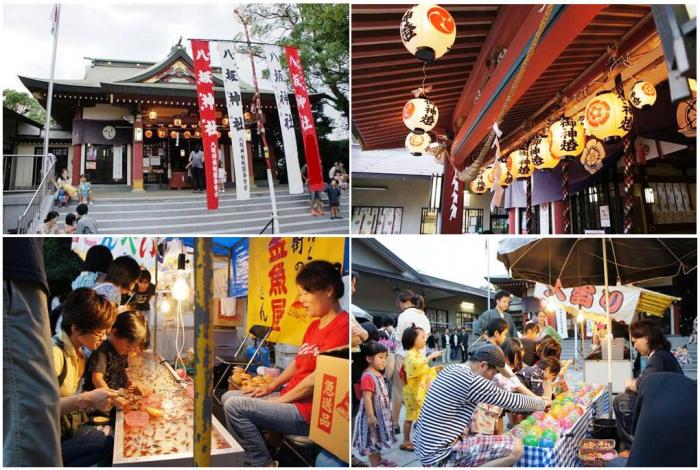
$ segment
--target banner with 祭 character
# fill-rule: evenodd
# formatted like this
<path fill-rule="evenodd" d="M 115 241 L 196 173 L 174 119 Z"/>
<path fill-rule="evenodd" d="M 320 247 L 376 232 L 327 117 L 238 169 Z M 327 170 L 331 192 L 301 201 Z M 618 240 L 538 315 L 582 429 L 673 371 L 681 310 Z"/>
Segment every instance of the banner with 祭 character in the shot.
<path fill-rule="evenodd" d="M 296 138 L 294 130 L 294 124 L 289 99 L 289 92 L 287 78 L 282 69 L 280 58 L 281 49 L 276 46 L 265 46 L 264 51 L 270 73 L 269 80 L 274 90 L 282 135 L 288 180 L 289 194 L 300 194 L 304 192 L 299 163 Z"/>
<path fill-rule="evenodd" d="M 286 47 L 285 50 L 292 84 L 295 94 L 299 119 L 301 127 L 306 159 L 309 182 L 309 187 L 311 191 L 323 191 L 325 187 L 323 172 L 315 127 L 315 122 L 311 110 L 311 103 L 309 99 L 308 92 L 304 77 L 303 69 L 298 49 L 291 47 Z"/>
<path fill-rule="evenodd" d="M 250 199 L 249 173 L 243 109 L 243 103 L 240 86 L 239 68 L 235 54 L 235 44 L 230 42 L 218 42 L 217 45 L 219 54 L 224 85 L 231 136 L 231 145 L 235 179 L 236 195 L 238 200 L 245 200 Z"/>
<path fill-rule="evenodd" d="M 583 286 L 571 288 L 549 287 L 543 284 L 537 283 L 535 287 L 535 297 L 550 300 L 571 314 L 576 315 L 580 306 L 582 312 L 587 318 L 605 322 L 606 315 L 604 286 Z M 611 320 L 629 325 L 632 321 L 640 296 L 641 291 L 633 287 L 615 286 L 609 286 L 610 310 Z"/>
<path fill-rule="evenodd" d="M 345 238 L 335 237 L 276 237 L 274 238 L 250 238 L 249 243 L 248 309 L 247 320 L 248 329 L 254 325 L 270 326 L 272 330 L 269 341 L 299 346 L 302 344 L 304 333 L 313 319 L 307 316 L 306 309 L 299 299 L 299 294 L 295 280 L 297 272 L 307 263 L 313 260 L 323 260 L 343 266 Z"/>
<path fill-rule="evenodd" d="M 219 168 L 218 135 L 215 106 L 215 97 L 213 89 L 213 80 L 211 68 L 209 41 L 191 40 L 192 50 L 194 61 L 194 69 L 196 84 L 200 122 L 205 171 L 207 195 L 207 206 L 209 210 L 218 209 L 219 201 L 219 190 L 216 174 Z"/>

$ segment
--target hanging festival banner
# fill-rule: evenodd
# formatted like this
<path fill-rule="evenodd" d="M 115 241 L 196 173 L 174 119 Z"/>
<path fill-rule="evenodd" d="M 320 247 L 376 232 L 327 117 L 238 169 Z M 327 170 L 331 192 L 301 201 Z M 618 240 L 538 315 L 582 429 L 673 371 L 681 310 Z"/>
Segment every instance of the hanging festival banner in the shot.
<path fill-rule="evenodd" d="M 264 47 L 265 56 L 270 74 L 270 80 L 275 96 L 282 135 L 288 180 L 288 188 L 290 194 L 300 194 L 304 192 L 299 163 L 294 125 L 289 99 L 288 81 L 282 69 L 280 58 L 281 48 L 277 46 L 268 46 Z"/>
<path fill-rule="evenodd" d="M 579 305 L 584 317 L 597 321 L 605 321 L 606 315 L 604 286 L 583 286 L 571 288 L 549 287 L 543 284 L 536 283 L 534 297 L 541 298 L 551 298 L 566 311 L 573 315 L 578 315 Z M 640 290 L 632 287 L 616 286 L 609 286 L 610 310 L 611 320 L 629 325 L 632 321 L 640 296 Z"/>
<path fill-rule="evenodd" d="M 92 246 L 100 245 L 105 246 L 110 250 L 114 258 L 125 255 L 131 256 L 143 267 L 153 272 L 156 265 L 157 243 L 156 238 L 152 237 L 73 237 L 72 242 L 71 249 L 82 258 L 85 259 L 87 252 Z"/>
<path fill-rule="evenodd" d="M 229 297 L 243 297 L 247 296 L 248 292 L 249 262 L 249 244 L 248 239 L 245 239 L 234 247 L 231 257 L 231 275 L 229 289 Z"/>
<path fill-rule="evenodd" d="M 314 120 L 311 109 L 311 103 L 309 99 L 307 87 L 305 82 L 303 70 L 298 49 L 291 47 L 286 47 L 285 50 L 292 84 L 295 94 L 298 114 L 302 132 L 309 182 L 309 187 L 311 191 L 321 191 L 325 189 L 325 186 Z"/>
<path fill-rule="evenodd" d="M 313 260 L 323 260 L 342 265 L 344 254 L 344 239 L 339 237 L 277 237 L 273 238 L 250 238 L 249 243 L 249 281 L 247 322 L 248 328 L 254 325 L 271 326 L 272 332 L 268 341 L 300 346 L 306 330 L 313 319 L 307 315 L 306 309 L 301 302 L 295 279 L 298 272 L 305 264 Z"/>
<path fill-rule="evenodd" d="M 463 229 L 464 183 L 459 179 L 449 158 L 445 158 L 443 177 L 441 216 L 441 228 L 440 233 L 445 234 L 461 234 Z"/>
<path fill-rule="evenodd" d="M 243 103 L 240 85 L 239 67 L 235 55 L 235 44 L 230 42 L 218 42 L 217 46 L 220 60 L 225 92 L 231 136 L 231 146 L 237 199 L 246 200 L 250 198 L 250 193 L 248 159 L 243 110 Z"/>
<path fill-rule="evenodd" d="M 208 210 L 218 209 L 219 197 L 218 178 L 214 177 L 219 168 L 218 133 L 216 121 L 215 98 L 213 87 L 213 78 L 211 68 L 209 41 L 191 40 L 194 65 L 200 122 L 205 171 L 207 195 L 207 206 Z"/>

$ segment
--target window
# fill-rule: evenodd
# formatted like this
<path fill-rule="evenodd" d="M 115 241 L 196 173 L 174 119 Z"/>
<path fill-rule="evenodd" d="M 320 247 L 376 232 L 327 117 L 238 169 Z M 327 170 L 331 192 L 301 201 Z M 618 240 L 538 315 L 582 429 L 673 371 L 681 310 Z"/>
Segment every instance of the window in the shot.
<path fill-rule="evenodd" d="M 484 212 L 483 209 L 464 208 L 463 227 L 462 233 L 481 233 L 483 230 L 483 216 Z"/>
<path fill-rule="evenodd" d="M 448 324 L 448 311 L 443 309 L 427 308 L 426 307 L 425 312 L 427 316 L 430 321 L 431 325 L 437 325 L 444 326 Z"/>
<path fill-rule="evenodd" d="M 503 208 L 495 208 L 492 212 L 490 218 L 490 228 L 492 233 L 497 234 L 508 234 L 508 211 Z"/>
<path fill-rule="evenodd" d="M 352 227 L 353 234 L 400 234 L 401 230 L 403 211 L 403 207 L 377 207 L 353 206 Z"/>
<path fill-rule="evenodd" d="M 421 215 L 421 219 L 420 234 L 437 234 L 437 224 L 439 209 L 422 208 Z"/>
<path fill-rule="evenodd" d="M 455 319 L 456 327 L 459 328 L 465 328 L 468 333 L 472 333 L 473 328 L 472 327 L 472 323 L 476 320 L 478 316 L 474 313 L 461 311 L 457 311 Z"/>
<path fill-rule="evenodd" d="M 56 163 L 54 168 L 55 176 L 59 176 L 62 169 L 64 168 L 68 168 L 68 161 L 69 147 L 48 147 L 48 153 L 53 154 L 56 158 Z M 40 175 L 41 171 L 41 159 L 37 158 L 35 161 L 34 176 L 35 174 L 35 184 L 38 185 L 41 181 Z M 35 155 L 43 155 L 43 146 L 40 147 L 35 147 L 34 152 Z M 69 172 L 71 172 L 69 167 Z"/>

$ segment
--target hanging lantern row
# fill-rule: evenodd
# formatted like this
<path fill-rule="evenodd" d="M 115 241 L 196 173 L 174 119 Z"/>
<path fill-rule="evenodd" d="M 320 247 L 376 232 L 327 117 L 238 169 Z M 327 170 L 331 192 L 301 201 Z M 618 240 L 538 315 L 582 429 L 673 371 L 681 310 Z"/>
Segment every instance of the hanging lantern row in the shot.
<path fill-rule="evenodd" d="M 413 7 L 404 13 L 400 25 L 400 34 L 402 42 L 409 52 L 424 61 L 431 61 L 441 57 L 448 52 L 453 45 L 456 37 L 456 27 L 454 19 L 448 11 L 438 5 L 430 4 L 421 4 Z"/>
<path fill-rule="evenodd" d="M 527 150 L 516 150 L 509 155 L 506 162 L 498 162 L 501 166 L 501 176 L 498 183 L 503 187 L 507 187 L 513 179 L 522 180 L 532 176 L 535 170 L 550 171 L 558 165 L 560 161 L 581 157 L 582 165 L 592 173 L 602 167 L 602 161 L 605 156 L 604 148 L 599 141 L 609 144 L 620 141 L 632 128 L 633 118 L 631 106 L 645 110 L 649 109 L 656 101 L 657 94 L 654 85 L 645 81 L 637 81 L 630 91 L 629 102 L 616 90 L 604 91 L 596 95 L 586 106 L 584 114 L 579 120 L 564 116 L 550 126 L 545 135 L 536 134 L 528 144 Z M 478 184 L 479 175 L 469 188 L 478 193 L 475 189 L 481 189 L 482 185 Z M 587 134 L 597 139 L 587 142 Z"/>

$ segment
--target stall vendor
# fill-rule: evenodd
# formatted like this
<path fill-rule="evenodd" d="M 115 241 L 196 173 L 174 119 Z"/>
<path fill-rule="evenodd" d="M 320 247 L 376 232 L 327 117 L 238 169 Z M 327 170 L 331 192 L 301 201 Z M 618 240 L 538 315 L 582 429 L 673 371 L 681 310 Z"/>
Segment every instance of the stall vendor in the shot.
<path fill-rule="evenodd" d="M 117 309 L 103 296 L 88 288 L 78 288 L 70 293 L 63 305 L 63 318 L 59 334 L 53 337 L 53 354 L 55 373 L 58 381 L 60 398 L 59 411 L 61 418 L 61 448 L 64 466 L 90 466 L 98 464 L 110 464 L 112 458 L 113 438 L 95 426 L 87 426 L 86 409 L 97 409 L 108 411 L 117 395 L 116 391 L 104 388 L 80 393 L 78 391 L 86 360 L 81 351 L 83 347 L 93 351 L 99 347 L 115 320 Z"/>
<path fill-rule="evenodd" d="M 670 343 L 665 337 L 660 325 L 652 320 L 647 319 L 634 322 L 630 325 L 630 333 L 633 345 L 642 356 L 648 356 L 648 364 L 637 380 L 628 380 L 625 391 L 613 399 L 613 407 L 615 412 L 617 429 L 621 447 L 630 449 L 633 439 L 633 420 L 637 397 L 637 382 L 650 374 L 657 372 L 671 372 L 683 374 L 682 368 L 670 350 Z"/>
<path fill-rule="evenodd" d="M 228 430 L 247 452 L 253 467 L 276 466 L 277 462 L 273 460 L 262 434 L 263 429 L 286 434 L 308 436 L 310 427 L 316 360 L 320 353 L 349 345 L 349 314 L 341 309 L 339 302 L 344 293 L 344 287 L 340 273 L 336 266 L 326 261 L 311 261 L 300 270 L 296 278 L 301 300 L 309 316 L 315 319 L 307 329 L 301 346 L 294 361 L 269 385 L 248 395 L 236 390 L 225 393 L 222 398 Z M 280 394 L 275 392 L 284 385 Z"/>

